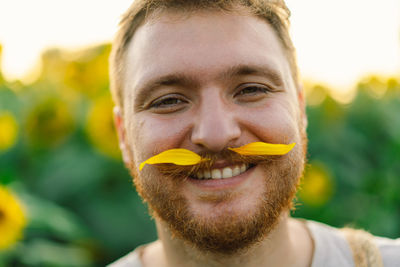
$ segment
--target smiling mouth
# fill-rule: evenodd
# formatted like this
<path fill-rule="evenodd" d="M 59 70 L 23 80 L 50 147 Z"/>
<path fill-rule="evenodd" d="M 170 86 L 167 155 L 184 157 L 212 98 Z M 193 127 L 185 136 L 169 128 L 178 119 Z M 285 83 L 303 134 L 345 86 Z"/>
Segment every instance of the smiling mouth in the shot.
<path fill-rule="evenodd" d="M 209 180 L 226 179 L 234 177 L 239 175 L 245 172 L 256 165 L 252 164 L 247 164 L 243 163 L 241 164 L 237 164 L 229 166 L 222 168 L 216 168 L 206 169 L 200 170 L 195 173 L 195 175 L 191 175 L 190 178 L 198 180 L 205 180 L 205 179 Z"/>

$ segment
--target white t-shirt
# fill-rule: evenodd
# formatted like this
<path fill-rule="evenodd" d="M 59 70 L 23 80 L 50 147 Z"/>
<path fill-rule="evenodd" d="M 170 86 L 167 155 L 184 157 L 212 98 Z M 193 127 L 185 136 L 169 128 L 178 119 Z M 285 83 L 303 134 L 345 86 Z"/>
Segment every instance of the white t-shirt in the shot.
<path fill-rule="evenodd" d="M 312 238 L 314 241 L 314 252 L 311 267 L 355 267 L 351 249 L 342 232 L 337 229 L 324 224 L 313 221 L 304 221 L 309 230 Z M 384 265 L 384 267 L 400 267 L 400 239 L 391 239 L 379 237 L 375 237 L 375 242 L 381 253 Z M 138 249 L 137 249 L 115 262 L 109 265 L 108 267 L 143 267 L 140 261 Z"/>

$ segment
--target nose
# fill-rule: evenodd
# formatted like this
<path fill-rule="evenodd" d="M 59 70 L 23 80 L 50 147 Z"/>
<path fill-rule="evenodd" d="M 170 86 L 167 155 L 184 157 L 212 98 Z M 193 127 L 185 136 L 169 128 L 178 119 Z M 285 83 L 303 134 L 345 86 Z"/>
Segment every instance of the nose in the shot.
<path fill-rule="evenodd" d="M 227 104 L 217 97 L 213 97 L 212 99 L 207 99 L 207 101 L 202 101 L 203 103 L 200 107 L 194 119 L 194 125 L 191 137 L 191 142 L 209 151 L 218 152 L 229 146 L 233 146 L 234 142 L 239 139 L 241 132 L 240 126 L 232 109 L 229 109 Z"/>

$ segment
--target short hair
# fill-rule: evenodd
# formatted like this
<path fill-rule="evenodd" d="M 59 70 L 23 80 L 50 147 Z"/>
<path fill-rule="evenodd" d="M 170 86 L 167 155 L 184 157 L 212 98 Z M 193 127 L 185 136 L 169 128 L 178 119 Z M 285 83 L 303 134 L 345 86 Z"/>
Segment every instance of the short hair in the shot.
<path fill-rule="evenodd" d="M 270 24 L 277 35 L 285 52 L 292 74 L 292 78 L 298 88 L 298 73 L 295 50 L 289 34 L 289 22 L 290 12 L 283 0 L 135 0 L 129 8 L 123 15 L 119 25 L 119 29 L 112 44 L 112 49 L 110 57 L 110 87 L 113 99 L 117 106 L 123 107 L 123 83 L 126 66 L 125 60 L 129 44 L 136 30 L 145 23 L 147 19 L 157 11 L 176 11 L 184 14 L 196 11 L 234 11 L 243 8 L 258 17 Z"/>

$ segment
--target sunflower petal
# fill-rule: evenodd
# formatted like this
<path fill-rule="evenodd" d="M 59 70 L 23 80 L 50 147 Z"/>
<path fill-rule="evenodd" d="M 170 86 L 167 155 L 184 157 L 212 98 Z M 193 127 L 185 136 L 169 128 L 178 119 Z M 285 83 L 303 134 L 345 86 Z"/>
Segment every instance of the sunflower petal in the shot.
<path fill-rule="evenodd" d="M 283 155 L 289 153 L 296 144 L 297 143 L 287 144 L 271 144 L 263 142 L 254 142 L 243 146 L 235 148 L 227 148 L 238 153 L 242 155 Z"/>
<path fill-rule="evenodd" d="M 139 170 L 143 170 L 142 169 L 145 165 L 146 164 L 150 164 L 171 163 L 177 165 L 194 165 L 202 161 L 202 158 L 197 154 L 196 153 L 186 149 L 171 149 L 162 152 L 148 159 L 140 164 Z"/>

